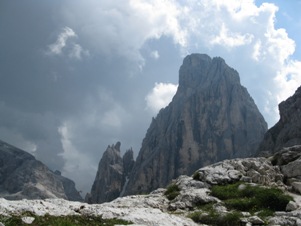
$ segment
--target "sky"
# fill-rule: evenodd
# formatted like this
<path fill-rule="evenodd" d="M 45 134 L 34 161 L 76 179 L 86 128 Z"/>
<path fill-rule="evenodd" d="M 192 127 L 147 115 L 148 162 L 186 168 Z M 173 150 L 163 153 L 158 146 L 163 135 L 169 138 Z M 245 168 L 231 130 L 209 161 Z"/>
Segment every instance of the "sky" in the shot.
<path fill-rule="evenodd" d="M 242 85 L 247 88 L 270 127 L 279 120 L 278 103 L 292 95 L 301 84 L 301 16 L 299 12 L 301 7 L 301 0 L 280 1 L 282 0 L 132 0 L 125 1 L 107 0 L 74 0 L 34 1 L 0 0 L 0 139 L 27 151 L 43 162 L 52 170 L 60 170 L 63 174 L 76 182 L 77 188 L 85 193 L 90 190 L 97 171 L 98 163 L 107 146 L 120 141 L 122 153 L 133 147 L 136 157 L 151 120 L 158 113 L 159 109 L 168 105 L 177 89 L 178 81 L 178 71 L 185 56 L 192 53 L 205 53 L 212 57 L 219 56 L 225 59 L 226 63 L 239 72 Z"/>

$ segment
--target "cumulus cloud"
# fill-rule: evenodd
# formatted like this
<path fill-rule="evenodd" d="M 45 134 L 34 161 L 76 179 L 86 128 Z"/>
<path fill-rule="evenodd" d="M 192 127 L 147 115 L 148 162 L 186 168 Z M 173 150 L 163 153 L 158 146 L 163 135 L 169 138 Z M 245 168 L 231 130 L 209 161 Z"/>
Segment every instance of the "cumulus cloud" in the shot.
<path fill-rule="evenodd" d="M 144 65 L 144 60 L 140 52 L 141 48 L 145 42 L 151 39 L 159 39 L 164 35 L 172 37 L 175 43 L 182 46 L 186 46 L 186 31 L 179 25 L 178 17 L 182 10 L 176 1 L 164 1 L 156 0 L 151 2 L 146 0 L 141 1 L 129 0 L 131 1 L 116 2 L 107 0 L 101 1 L 90 0 L 92 1 L 66 3 L 66 7 L 62 13 L 68 24 L 72 24 L 73 27 L 81 31 L 81 36 L 87 40 L 87 45 L 90 45 L 90 49 L 109 58 L 116 56 L 123 57 L 138 63 L 141 69 Z"/>
<path fill-rule="evenodd" d="M 245 45 L 251 43 L 253 38 L 253 35 L 248 34 L 242 35 L 238 33 L 233 33 L 229 32 L 229 31 L 224 23 L 223 22 L 219 35 L 214 38 L 211 42 L 212 45 L 216 45 L 216 44 L 220 45 L 224 47 L 233 47 Z"/>
<path fill-rule="evenodd" d="M 155 83 L 155 85 L 150 93 L 146 96 L 145 101 L 146 99 L 147 108 L 151 110 L 154 114 L 158 113 L 158 111 L 162 108 L 166 107 L 171 101 L 177 90 L 178 85 L 173 84 L 169 83 Z"/>

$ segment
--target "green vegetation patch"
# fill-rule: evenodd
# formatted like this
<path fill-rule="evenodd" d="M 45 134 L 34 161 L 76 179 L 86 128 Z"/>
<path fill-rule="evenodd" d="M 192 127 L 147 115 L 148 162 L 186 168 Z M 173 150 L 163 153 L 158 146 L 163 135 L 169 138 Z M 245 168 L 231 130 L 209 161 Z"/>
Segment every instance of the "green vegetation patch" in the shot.
<path fill-rule="evenodd" d="M 188 215 L 194 222 L 204 224 L 215 226 L 221 226 L 219 225 L 228 226 L 236 226 L 240 225 L 240 218 L 242 217 L 241 213 L 234 211 L 235 212 L 230 212 L 224 215 L 222 215 L 213 210 L 212 210 L 207 213 L 201 212 L 203 211 L 198 211 Z"/>
<path fill-rule="evenodd" d="M 119 219 L 113 218 L 115 219 L 104 219 L 100 216 L 85 216 L 79 215 L 57 216 L 52 216 L 48 215 L 42 216 L 36 216 L 32 214 L 26 214 L 19 216 L 15 215 L 10 217 L 6 216 L 0 215 L 0 222 L 1 222 L 6 226 L 13 226 L 18 225 L 22 226 L 29 225 L 22 222 L 22 217 L 28 216 L 32 217 L 36 218 L 35 219 L 31 225 L 34 226 L 47 226 L 51 225 L 60 226 L 80 226 L 84 225 L 89 226 L 112 226 L 117 224 L 122 225 L 128 225 L 132 224 L 131 222 Z"/>
<path fill-rule="evenodd" d="M 167 198 L 168 200 L 172 200 L 176 198 L 180 193 L 180 187 L 179 189 L 178 185 L 174 184 L 170 184 L 167 188 L 167 189 L 164 194 Z"/>
<path fill-rule="evenodd" d="M 251 185 L 238 182 L 239 183 L 230 184 L 222 186 L 221 185 L 213 186 L 211 195 L 223 200 L 227 208 L 242 211 L 256 212 L 265 210 L 275 211 L 285 211 L 287 205 L 289 201 L 294 200 L 288 195 L 284 194 L 284 192 L 277 188 L 271 188 Z"/>
<path fill-rule="evenodd" d="M 199 180 L 200 174 L 197 170 L 193 175 L 192 178 L 195 180 Z"/>

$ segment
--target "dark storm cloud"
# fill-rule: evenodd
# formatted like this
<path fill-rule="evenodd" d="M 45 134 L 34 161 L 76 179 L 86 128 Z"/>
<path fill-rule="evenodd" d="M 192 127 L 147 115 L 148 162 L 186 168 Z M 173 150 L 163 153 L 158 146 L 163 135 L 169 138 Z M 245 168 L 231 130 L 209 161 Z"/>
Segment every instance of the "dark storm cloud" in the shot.
<path fill-rule="evenodd" d="M 161 70 L 157 69 L 160 63 L 152 59 L 146 64 L 139 53 L 139 49 L 145 39 L 139 36 L 133 41 L 133 37 L 123 37 L 123 41 L 129 38 L 129 47 L 119 42 L 118 31 L 113 32 L 107 23 L 107 32 L 102 32 L 102 25 L 108 21 L 97 22 L 93 21 L 96 30 L 95 34 L 83 17 L 77 25 L 77 14 L 72 11 L 71 2 L 43 2 L 29 1 L 23 2 L 1 1 L 0 25 L 1 29 L 0 44 L 1 49 L 0 56 L 1 61 L 0 74 L 0 137 L 11 137 L 10 141 L 22 148 L 26 148 L 27 141 L 33 144 L 31 152 L 39 159 L 46 163 L 51 169 L 68 170 L 77 164 L 81 165 L 81 159 L 73 160 L 72 155 L 88 159 L 86 165 L 93 165 L 91 180 L 94 176 L 96 167 L 102 153 L 108 145 L 120 140 L 124 151 L 132 146 L 137 153 L 152 115 L 145 111 L 145 105 L 144 98 L 160 76 L 163 80 L 169 76 L 168 70 Z M 65 145 L 69 139 L 72 145 L 81 155 L 63 150 L 70 147 Z M 150 53 L 146 48 L 157 47 L 156 42 L 147 44 L 143 51 L 146 59 Z M 75 47 L 82 51 L 80 57 L 70 54 L 76 51 Z M 167 50 L 162 52 L 162 59 L 168 59 Z M 170 46 L 172 42 L 167 40 L 161 46 Z M 65 127 L 66 133 L 67 138 L 61 134 Z M 56 44 L 60 48 L 52 53 Z M 75 16 L 76 21 L 66 17 Z M 68 164 L 68 157 L 74 162 Z M 146 70 L 141 74 L 141 66 Z M 23 138 L 14 141 L 17 136 Z M 114 19 L 114 13 L 109 17 Z M 73 178 L 72 172 L 67 172 Z M 90 183 L 84 189 L 89 189 Z M 178 81 L 176 75 L 174 81 Z"/>

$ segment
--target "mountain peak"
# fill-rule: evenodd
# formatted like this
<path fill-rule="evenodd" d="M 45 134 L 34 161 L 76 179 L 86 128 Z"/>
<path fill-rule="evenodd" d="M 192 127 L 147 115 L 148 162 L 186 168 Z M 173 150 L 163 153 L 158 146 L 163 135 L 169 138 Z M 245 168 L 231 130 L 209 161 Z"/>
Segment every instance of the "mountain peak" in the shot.
<path fill-rule="evenodd" d="M 225 159 L 250 156 L 255 154 L 258 145 L 267 129 L 267 125 L 254 102 L 245 87 L 241 86 L 238 72 L 227 65 L 221 57 L 210 58 L 207 54 L 192 54 L 184 58 L 179 71 L 179 86 L 177 92 L 172 101 L 167 107 L 161 110 L 151 124 L 144 139 L 127 187 L 125 194 L 145 193 L 159 187 L 165 186 L 174 178 L 183 174 L 191 174 L 199 167 Z"/>
<path fill-rule="evenodd" d="M 179 71 L 179 82 L 178 95 L 185 95 L 190 96 L 195 90 L 202 89 L 210 87 L 212 83 L 216 83 L 221 80 L 225 80 L 230 81 L 235 84 L 240 84 L 240 80 L 238 72 L 226 64 L 224 59 L 220 57 L 216 57 L 212 58 L 205 54 L 198 54 L 194 53 L 185 57 Z"/>

